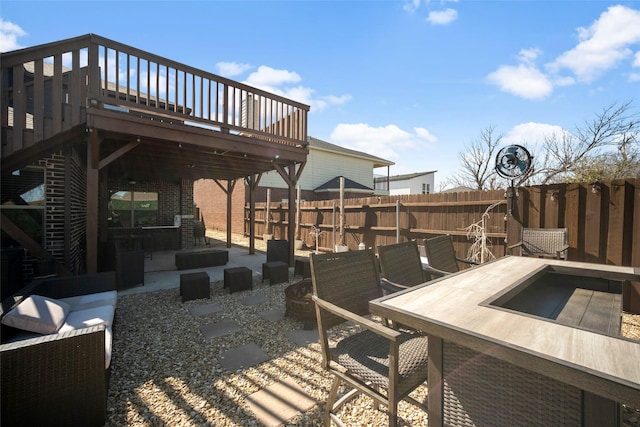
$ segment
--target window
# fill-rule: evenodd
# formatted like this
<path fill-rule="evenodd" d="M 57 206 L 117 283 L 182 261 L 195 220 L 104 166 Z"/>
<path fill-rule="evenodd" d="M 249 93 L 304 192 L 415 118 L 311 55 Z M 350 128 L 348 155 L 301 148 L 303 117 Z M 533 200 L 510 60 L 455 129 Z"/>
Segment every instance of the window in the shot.
<path fill-rule="evenodd" d="M 44 217 L 46 194 L 44 169 L 40 168 L 30 167 L 15 171 L 1 181 L 2 203 L 1 207 L 2 213 L 20 229 L 35 241 L 42 245 L 45 245 Z M 21 246 L 3 231 L 1 237 L 2 247 L 10 247 Z"/>
<path fill-rule="evenodd" d="M 158 192 L 120 191 L 111 191 L 109 203 L 108 222 L 110 227 L 132 227 L 153 226 L 157 225 L 158 199 Z"/>

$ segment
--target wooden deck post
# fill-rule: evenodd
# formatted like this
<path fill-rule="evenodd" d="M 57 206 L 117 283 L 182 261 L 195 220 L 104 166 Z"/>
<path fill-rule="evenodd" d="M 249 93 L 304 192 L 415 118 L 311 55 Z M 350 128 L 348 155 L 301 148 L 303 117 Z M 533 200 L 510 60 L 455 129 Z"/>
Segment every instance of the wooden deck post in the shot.
<path fill-rule="evenodd" d="M 97 133 L 89 129 L 87 141 L 87 162 L 86 203 L 86 265 L 88 273 L 97 273 L 98 243 L 98 221 L 99 189 L 99 141 Z"/>

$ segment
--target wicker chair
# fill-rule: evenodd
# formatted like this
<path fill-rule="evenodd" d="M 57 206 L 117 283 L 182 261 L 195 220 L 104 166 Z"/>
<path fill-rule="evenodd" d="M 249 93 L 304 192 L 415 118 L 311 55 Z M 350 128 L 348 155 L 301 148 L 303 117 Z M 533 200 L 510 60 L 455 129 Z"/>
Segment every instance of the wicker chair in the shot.
<path fill-rule="evenodd" d="M 479 265 L 475 262 L 457 257 L 452 243 L 451 236 L 447 235 L 440 236 L 424 240 L 424 246 L 430 269 L 430 273 L 435 276 L 442 276 L 460 271 L 459 262 L 471 265 Z"/>
<path fill-rule="evenodd" d="M 203 221 L 194 221 L 193 228 L 194 226 L 193 230 L 195 242 L 199 245 L 201 241 L 206 244 L 207 244 L 206 235 L 206 229 L 205 225 Z"/>
<path fill-rule="evenodd" d="M 262 264 L 262 280 L 269 280 L 270 285 L 284 282 L 289 280 L 289 262 L 290 256 L 289 249 L 290 249 L 288 240 L 268 240 L 267 245 L 266 262 Z"/>
<path fill-rule="evenodd" d="M 521 248 L 521 255 L 530 256 L 550 257 L 567 260 L 568 244 L 568 228 L 523 228 L 521 241 L 513 245 L 508 246 L 509 251 L 517 247 Z"/>
<path fill-rule="evenodd" d="M 431 276 L 429 272 L 423 268 L 420 258 L 418 246 L 416 240 L 383 246 L 378 246 L 378 253 L 380 264 L 382 278 L 380 284 L 385 292 L 391 293 L 417 285 L 431 280 Z"/>
<path fill-rule="evenodd" d="M 397 426 L 397 408 L 399 400 L 405 400 L 425 410 L 426 406 L 408 395 L 427 380 L 427 337 L 402 332 L 386 327 L 363 316 L 369 314 L 369 300 L 381 296 L 381 291 L 378 285 L 379 277 L 375 255 L 372 249 L 357 251 L 311 255 L 311 266 L 316 316 L 323 358 L 322 366 L 335 376 L 326 405 L 324 421 L 327 426 L 333 421 L 342 426 L 337 412 L 341 406 L 360 393 L 365 393 L 379 405 L 387 405 L 390 426 Z M 330 347 L 328 335 L 331 327 L 349 320 L 360 327 L 360 331 L 341 339 L 334 347 Z M 338 390 L 343 383 L 353 389 L 336 401 Z"/>

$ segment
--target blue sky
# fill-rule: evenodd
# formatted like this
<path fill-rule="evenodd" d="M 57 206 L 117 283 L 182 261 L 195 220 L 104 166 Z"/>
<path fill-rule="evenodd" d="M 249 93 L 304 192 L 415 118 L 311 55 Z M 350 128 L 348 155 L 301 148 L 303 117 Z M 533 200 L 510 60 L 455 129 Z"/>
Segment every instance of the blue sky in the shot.
<path fill-rule="evenodd" d="M 640 109 L 640 1 L 421 1 L 321 1 L 88 1 L 46 2 L 1 0 L 0 7 L 0 50 L 7 51 L 93 33 L 214 73 L 266 89 L 310 105 L 309 135 L 390 160 L 392 175 L 436 170 L 436 188 L 459 167 L 458 155 L 490 125 L 509 142 L 531 147 L 542 142 L 543 135 L 564 130 L 571 131 L 611 104 L 632 101 Z"/>

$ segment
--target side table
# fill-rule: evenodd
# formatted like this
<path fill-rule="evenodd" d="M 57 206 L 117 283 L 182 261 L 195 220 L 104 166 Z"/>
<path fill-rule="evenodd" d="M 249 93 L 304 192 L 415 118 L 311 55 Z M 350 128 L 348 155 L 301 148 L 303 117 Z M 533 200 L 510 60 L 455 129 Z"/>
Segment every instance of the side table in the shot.
<path fill-rule="evenodd" d="M 202 272 L 180 274 L 180 294 L 182 297 L 182 302 L 195 299 L 210 298 L 210 278 L 206 272 L 202 271 Z"/>
<path fill-rule="evenodd" d="M 251 290 L 253 289 L 253 283 L 252 272 L 249 268 L 245 267 L 236 267 L 224 269 L 224 288 L 229 287 L 231 293 L 238 291 Z"/>

